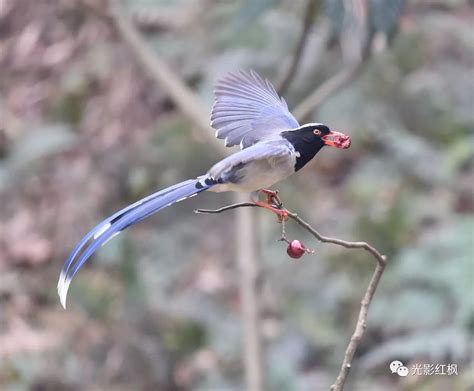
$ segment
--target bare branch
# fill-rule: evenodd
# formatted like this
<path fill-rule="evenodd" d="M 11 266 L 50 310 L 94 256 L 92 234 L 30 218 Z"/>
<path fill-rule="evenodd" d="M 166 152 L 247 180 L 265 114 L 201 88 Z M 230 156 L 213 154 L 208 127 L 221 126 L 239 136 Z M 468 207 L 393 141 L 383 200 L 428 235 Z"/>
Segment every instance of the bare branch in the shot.
<path fill-rule="evenodd" d="M 331 387 L 331 391 L 342 391 L 350 371 L 355 353 L 359 345 L 367 327 L 368 310 L 386 265 L 386 257 L 379 252 L 376 248 L 365 242 L 360 242 L 346 241 L 341 239 L 325 236 L 321 234 L 313 227 L 295 213 L 288 211 L 288 217 L 293 220 L 321 242 L 335 244 L 350 249 L 363 249 L 370 253 L 377 261 L 376 267 L 362 300 L 358 318 L 355 328 L 345 352 L 343 362 L 339 373 L 335 382 Z M 247 202 L 243 202 L 226 206 L 215 210 L 199 209 L 194 212 L 199 213 L 221 213 L 226 211 L 243 207 L 260 207 L 260 205 Z M 273 206 L 283 208 L 282 204 Z M 283 229 L 283 235 L 285 235 L 284 227 Z"/>
<path fill-rule="evenodd" d="M 312 226 L 301 218 L 295 213 L 288 211 L 288 217 L 293 220 L 308 231 L 310 233 L 319 241 L 325 243 L 330 243 L 345 247 L 346 248 L 359 248 L 364 249 L 373 255 L 379 263 L 385 264 L 386 261 L 385 256 L 381 255 L 374 247 L 365 242 L 360 242 L 346 241 L 341 239 L 325 236 L 321 234 Z M 226 211 L 244 207 L 261 207 L 261 206 L 252 202 L 242 202 L 225 206 L 218 209 L 199 209 L 195 210 L 195 213 L 202 214 L 218 214 Z M 282 209 L 282 204 L 273 206 Z"/>
<path fill-rule="evenodd" d="M 246 209 L 247 215 L 238 214 L 237 223 L 237 231 L 238 239 L 241 244 L 238 249 L 240 262 L 241 274 L 242 277 L 240 281 L 241 287 L 243 307 L 245 312 L 244 321 L 244 326 L 246 338 L 244 339 L 245 349 L 245 361 L 244 359 L 247 389 L 251 390 L 260 391 L 265 389 L 264 384 L 262 356 L 262 348 L 260 332 L 260 300 L 257 300 L 258 294 L 257 289 L 259 274 L 260 276 L 258 262 L 249 262 L 249 259 L 257 259 L 256 253 L 247 253 L 258 247 L 255 242 L 257 236 L 254 228 L 255 224 L 255 220 L 250 220 L 253 215 Z M 240 202 L 216 210 L 202 209 L 195 210 L 195 213 L 202 213 L 215 214 L 244 206 L 251 207 L 256 207 L 256 204 L 249 202 Z M 239 224 L 242 226 L 239 230 Z"/>
<path fill-rule="evenodd" d="M 178 9 L 171 7 L 162 6 L 158 4 L 148 4 L 143 7 L 136 8 L 130 11 L 130 17 L 140 30 L 144 32 L 167 31 L 175 31 L 182 32 L 186 29 L 192 28 L 194 24 L 199 23 L 202 19 L 202 15 L 206 13 L 210 5 L 211 0 L 197 1 L 184 3 L 183 6 Z"/>
<path fill-rule="evenodd" d="M 235 228 L 238 246 L 236 247 L 238 264 L 240 271 L 240 294 L 242 303 L 243 325 L 244 361 L 246 390 L 263 391 L 265 388 L 264 371 L 261 336 L 260 317 L 261 310 L 258 281 L 260 276 L 260 264 L 256 261 L 262 258 L 259 253 L 258 237 L 256 226 L 256 215 L 252 213 L 249 209 L 241 209 L 237 215 Z M 237 193 L 236 196 L 245 197 L 245 195 Z"/>
<path fill-rule="evenodd" d="M 333 95 L 347 85 L 356 78 L 362 69 L 365 61 L 361 61 L 342 70 L 319 86 L 315 91 L 305 98 L 297 105 L 293 111 L 296 118 L 301 122 L 306 121 L 313 111 Z"/>
<path fill-rule="evenodd" d="M 339 373 L 334 384 L 330 387 L 331 391 L 342 391 L 350 371 L 355 353 L 367 327 L 368 310 L 376 290 L 385 268 L 386 262 L 386 258 L 382 255 L 379 260 L 377 257 L 378 262 L 362 300 L 358 318 L 355 328 L 345 352 L 344 359 Z"/>
<path fill-rule="evenodd" d="M 119 32 L 124 40 L 133 51 L 138 61 L 153 79 L 153 81 L 167 92 L 183 115 L 193 124 L 201 129 L 208 142 L 212 144 L 214 149 L 224 156 L 228 155 L 228 149 L 214 137 L 214 131 L 210 125 L 210 121 L 207 107 L 203 103 L 199 96 L 191 90 L 173 70 L 150 49 L 131 21 L 124 6 L 120 0 L 110 0 L 110 12 L 113 20 Z"/>
<path fill-rule="evenodd" d="M 297 105 L 293 111 L 294 115 L 299 121 L 303 122 L 308 119 L 312 112 L 314 110 L 336 93 L 356 79 L 358 77 L 365 65 L 371 57 L 372 53 L 372 44 L 374 37 L 372 34 L 366 34 L 362 47 L 360 55 L 360 59 L 353 63 L 348 65 L 318 87 L 315 91 L 305 98 Z"/>
<path fill-rule="evenodd" d="M 252 202 L 240 202 L 242 203 L 237 203 L 222 207 L 223 208 L 215 209 L 196 209 L 194 212 L 198 214 L 218 214 L 226 211 L 243 207 L 260 207 L 260 206 Z"/>
<path fill-rule="evenodd" d="M 350 249 L 353 248 L 359 248 L 364 249 L 370 253 L 376 258 L 377 262 L 381 264 L 385 264 L 386 260 L 384 256 L 379 253 L 374 247 L 365 242 L 353 242 L 325 236 L 322 235 L 308 223 L 295 214 L 290 212 L 289 212 L 288 216 L 297 222 L 298 224 L 304 228 L 320 241 L 324 243 L 330 243 L 345 247 Z"/>
<path fill-rule="evenodd" d="M 318 5 L 318 1 L 314 0 L 307 0 L 307 5 L 306 3 L 303 25 L 295 50 L 290 63 L 285 73 L 280 82 L 276 83 L 278 86 L 277 90 L 280 95 L 284 95 L 297 72 L 301 59 L 303 55 L 309 33 L 313 25 Z"/>

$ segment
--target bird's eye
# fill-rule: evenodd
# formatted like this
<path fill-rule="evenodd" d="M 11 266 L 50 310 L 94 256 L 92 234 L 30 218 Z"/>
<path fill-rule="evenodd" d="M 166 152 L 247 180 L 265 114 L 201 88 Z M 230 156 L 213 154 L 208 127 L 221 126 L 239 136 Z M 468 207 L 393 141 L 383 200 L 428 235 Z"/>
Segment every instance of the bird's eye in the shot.
<path fill-rule="evenodd" d="M 318 129 L 316 129 L 313 131 L 314 135 L 319 136 L 321 135 L 321 131 Z"/>

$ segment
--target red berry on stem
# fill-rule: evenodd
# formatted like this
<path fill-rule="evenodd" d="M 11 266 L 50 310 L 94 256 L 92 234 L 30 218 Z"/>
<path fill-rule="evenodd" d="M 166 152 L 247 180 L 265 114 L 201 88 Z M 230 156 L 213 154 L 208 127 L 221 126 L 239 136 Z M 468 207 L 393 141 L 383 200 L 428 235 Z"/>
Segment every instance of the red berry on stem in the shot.
<path fill-rule="evenodd" d="M 305 246 L 300 241 L 295 239 L 288 244 L 287 250 L 287 254 L 292 258 L 299 258 L 303 256 L 305 254 L 306 250 Z"/>

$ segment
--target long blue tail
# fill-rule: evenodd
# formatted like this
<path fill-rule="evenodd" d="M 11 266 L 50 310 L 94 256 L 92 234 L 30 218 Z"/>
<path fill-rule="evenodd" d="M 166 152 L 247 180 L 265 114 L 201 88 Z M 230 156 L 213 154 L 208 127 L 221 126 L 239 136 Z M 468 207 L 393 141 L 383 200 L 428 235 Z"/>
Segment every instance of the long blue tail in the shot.
<path fill-rule="evenodd" d="M 140 221 L 164 208 L 193 196 L 210 188 L 216 184 L 214 181 L 206 176 L 202 176 L 195 179 L 185 181 L 157 192 L 132 204 L 116 213 L 100 223 L 85 235 L 72 251 L 65 263 L 61 271 L 58 283 L 58 292 L 62 306 L 66 309 L 66 299 L 69 286 L 74 276 L 82 266 L 91 256 L 96 250 L 128 227 Z"/>

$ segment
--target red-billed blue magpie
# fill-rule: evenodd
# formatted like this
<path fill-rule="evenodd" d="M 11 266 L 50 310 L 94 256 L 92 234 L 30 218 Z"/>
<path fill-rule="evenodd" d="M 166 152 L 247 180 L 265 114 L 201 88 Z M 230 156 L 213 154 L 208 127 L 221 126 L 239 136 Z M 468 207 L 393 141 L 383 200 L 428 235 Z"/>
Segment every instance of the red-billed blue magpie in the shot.
<path fill-rule="evenodd" d="M 211 125 L 216 131 L 216 137 L 224 140 L 226 146 L 240 145 L 240 150 L 217 163 L 204 175 L 177 184 L 155 193 L 124 208 L 97 225 L 76 245 L 63 266 L 59 279 L 58 288 L 61 304 L 66 308 L 66 298 L 69 286 L 76 273 L 97 249 L 125 229 L 164 208 L 208 190 L 215 192 L 233 191 L 253 192 L 265 189 L 282 180 L 300 169 L 314 157 L 324 145 L 340 148 L 349 148 L 351 142 L 349 137 L 341 133 L 332 131 L 325 125 L 318 123 L 309 123 L 301 126 L 290 112 L 284 99 L 280 98 L 272 84 L 253 71 L 247 72 L 230 73 L 218 81 L 215 90 L 215 100 L 211 114 Z M 270 203 L 255 201 L 260 205 L 279 213 Z"/>

